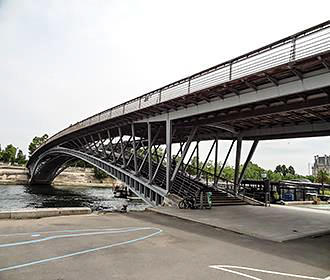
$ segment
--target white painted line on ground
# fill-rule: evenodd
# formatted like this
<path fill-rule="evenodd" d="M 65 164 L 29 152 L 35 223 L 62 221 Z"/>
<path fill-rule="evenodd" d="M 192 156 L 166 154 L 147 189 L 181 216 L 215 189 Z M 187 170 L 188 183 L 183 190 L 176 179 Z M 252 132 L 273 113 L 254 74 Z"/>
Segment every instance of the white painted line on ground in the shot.
<path fill-rule="evenodd" d="M 141 241 L 152 237 L 161 233 L 163 231 L 159 228 L 145 227 L 135 228 L 126 228 L 126 232 L 138 231 L 143 230 L 151 230 L 156 231 L 148 235 L 133 239 L 121 242 L 115 243 L 100 247 L 93 248 L 64 255 L 43 259 L 22 264 L 15 265 L 7 267 L 0 268 L 0 272 L 2 272 L 17 269 L 39 264 L 70 257 L 76 256 L 93 252 L 101 250 L 107 249 L 118 246 L 131 244 L 135 242 Z M 124 230 L 112 229 L 103 229 L 107 231 L 104 232 L 109 234 L 114 233 L 120 233 L 125 232 Z M 32 240 L 28 243 L 23 245 L 32 244 L 38 240 Z M 17 244 L 12 246 L 22 245 L 21 242 L 17 242 Z M 96 229 L 88 229 L 85 231 L 91 231 Z M 89 234 L 95 234 L 94 232 Z M 100 233 L 99 231 L 95 233 Z M 6 245 L 5 243 L 1 245 Z M 79 230 L 82 231 L 84 230 Z M 10 243 L 13 244 L 15 243 Z"/>
<path fill-rule="evenodd" d="M 67 238 L 85 236 L 95 235 L 108 234 L 124 233 L 150 229 L 151 228 L 130 228 L 132 229 L 120 230 L 116 230 L 97 232 L 93 232 L 81 233 L 73 234 L 57 235 L 43 238 L 39 239 L 29 240 L 17 242 L 12 243 L 0 244 L 0 248 L 12 247 L 14 246 L 25 245 L 47 241 L 55 239 Z M 34 235 L 37 236 L 39 235 Z"/>
<path fill-rule="evenodd" d="M 262 280 L 262 279 L 243 273 L 232 270 L 233 269 L 238 269 L 250 271 L 258 272 L 275 275 L 279 275 L 288 277 L 292 277 L 296 278 L 314 280 L 325 280 L 330 279 L 329 277 L 323 278 L 321 278 L 309 276 L 294 274 L 266 270 L 253 268 L 240 266 L 226 265 L 211 265 L 210 268 L 212 268 L 224 271 L 243 276 L 244 277 L 256 280 Z"/>
<path fill-rule="evenodd" d="M 131 227 L 125 227 L 127 228 L 122 228 L 112 229 L 106 228 L 88 229 L 83 229 L 75 230 L 71 229 L 55 231 L 48 231 L 32 232 L 14 233 L 0 234 L 0 237 L 6 237 L 13 236 L 18 235 L 16 236 L 23 235 L 41 234 L 56 233 L 75 232 L 95 231 L 106 231 L 119 230 L 123 230 L 133 228 Z"/>

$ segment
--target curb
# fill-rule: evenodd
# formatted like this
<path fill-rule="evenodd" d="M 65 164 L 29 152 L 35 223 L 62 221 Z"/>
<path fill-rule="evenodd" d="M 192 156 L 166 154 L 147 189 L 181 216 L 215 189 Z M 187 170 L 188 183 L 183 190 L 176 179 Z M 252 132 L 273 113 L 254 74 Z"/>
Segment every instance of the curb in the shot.
<path fill-rule="evenodd" d="M 31 209 L 25 209 L 9 211 L 0 211 L 0 219 L 33 219 L 47 217 L 61 216 L 72 215 L 76 215 L 91 214 L 91 209 L 86 207 L 78 207 L 74 208 L 68 207 L 66 208 L 53 208 Z"/>

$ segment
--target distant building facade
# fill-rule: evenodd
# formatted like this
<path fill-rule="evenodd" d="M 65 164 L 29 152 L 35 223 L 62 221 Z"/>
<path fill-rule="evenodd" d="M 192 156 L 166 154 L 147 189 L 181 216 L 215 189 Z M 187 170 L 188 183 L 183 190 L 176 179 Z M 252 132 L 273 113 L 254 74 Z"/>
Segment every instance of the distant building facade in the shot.
<path fill-rule="evenodd" d="M 319 170 L 323 169 L 330 173 L 330 155 L 326 156 L 328 155 L 320 156 L 316 155 L 314 158 L 314 164 L 312 167 L 312 175 L 315 176 L 316 176 Z"/>

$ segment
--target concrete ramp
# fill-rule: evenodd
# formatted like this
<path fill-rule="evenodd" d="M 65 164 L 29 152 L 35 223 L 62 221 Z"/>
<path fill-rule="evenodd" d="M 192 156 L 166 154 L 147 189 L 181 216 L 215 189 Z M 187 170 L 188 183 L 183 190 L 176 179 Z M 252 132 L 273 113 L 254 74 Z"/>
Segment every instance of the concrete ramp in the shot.
<path fill-rule="evenodd" d="M 237 206 L 215 207 L 211 209 L 197 210 L 183 210 L 176 208 L 154 208 L 149 210 L 157 213 L 175 217 L 186 220 L 250 236 L 271 241 L 280 242 L 311 236 L 323 235 L 330 233 L 330 211 L 318 210 L 286 206 L 277 206 L 267 207 L 246 205 L 244 206 Z"/>

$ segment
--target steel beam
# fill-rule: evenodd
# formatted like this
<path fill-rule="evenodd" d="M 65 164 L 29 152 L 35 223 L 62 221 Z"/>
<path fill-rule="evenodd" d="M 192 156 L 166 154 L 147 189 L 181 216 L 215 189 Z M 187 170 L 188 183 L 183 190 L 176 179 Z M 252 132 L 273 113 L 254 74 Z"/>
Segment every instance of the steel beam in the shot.
<path fill-rule="evenodd" d="M 103 153 L 106 159 L 107 157 L 108 159 L 108 156 L 106 152 L 102 138 L 100 134 L 101 133 L 98 133 L 98 137 L 101 143 Z"/>
<path fill-rule="evenodd" d="M 213 182 L 215 182 L 216 178 L 217 171 L 218 165 L 218 153 L 219 145 L 218 140 L 218 136 L 216 133 L 215 144 L 215 152 L 214 167 L 214 173 Z"/>
<path fill-rule="evenodd" d="M 239 175 L 240 162 L 241 154 L 242 142 L 242 138 L 240 135 L 237 139 L 236 152 L 235 168 L 234 183 L 234 192 L 236 196 L 238 193 L 239 184 L 238 186 Z"/>
<path fill-rule="evenodd" d="M 224 168 L 225 168 L 226 164 L 232 149 L 235 142 L 235 140 L 233 140 L 229 149 L 227 153 L 226 157 L 222 166 L 220 170 L 218 176 L 217 174 L 216 182 L 213 184 L 217 185 L 219 178 L 220 178 Z"/>
<path fill-rule="evenodd" d="M 185 145 L 182 156 L 181 157 L 178 164 L 177 164 L 175 169 L 173 173 L 171 178 L 171 182 L 173 182 L 174 181 L 178 171 L 186 155 L 192 141 L 198 129 L 197 125 L 196 127 L 194 127 L 190 134 L 188 139 Z"/>
<path fill-rule="evenodd" d="M 152 145 L 152 136 L 151 123 L 149 122 L 147 123 L 148 135 L 148 179 L 150 184 L 152 180 L 152 149 L 151 151 Z"/>
<path fill-rule="evenodd" d="M 137 156 L 136 151 L 137 153 L 136 147 L 137 149 L 135 139 L 135 127 L 133 122 L 131 125 L 132 136 L 133 150 L 134 166 L 134 170 L 136 174 L 138 170 L 137 163 Z"/>
<path fill-rule="evenodd" d="M 166 153 L 166 149 L 163 154 L 159 162 L 158 163 L 157 167 L 151 181 L 151 184 L 155 179 L 161 166 L 162 165 L 165 158 Z"/>
<path fill-rule="evenodd" d="M 217 141 L 213 141 L 213 143 L 204 162 L 201 169 L 200 170 L 197 174 L 197 178 L 201 178 L 200 177 L 204 169 L 211 154 L 215 145 L 215 142 Z"/>
<path fill-rule="evenodd" d="M 166 159 L 167 163 L 166 168 L 166 191 L 169 192 L 170 190 L 170 183 L 171 169 L 172 151 L 171 147 L 172 145 L 172 123 L 168 116 L 166 122 Z"/>
<path fill-rule="evenodd" d="M 124 167 L 126 167 L 126 160 L 124 154 L 124 149 L 123 142 L 122 138 L 123 138 L 121 127 L 118 127 L 118 131 L 120 139 L 119 138 L 120 143 L 121 155 L 120 154 L 117 160 L 119 160 L 122 155 L 123 163 Z"/>
<path fill-rule="evenodd" d="M 198 145 L 198 142 L 196 142 L 196 145 L 190 156 L 188 161 L 184 168 L 184 171 L 186 171 L 192 158 L 194 154 L 197 149 Z"/>
<path fill-rule="evenodd" d="M 115 162 L 116 162 L 116 159 L 113 146 L 112 144 L 112 140 L 113 140 L 110 133 L 110 130 L 107 130 L 107 134 L 109 139 L 109 142 L 107 147 L 110 147 L 110 153 L 112 157 L 112 161 Z"/>
<path fill-rule="evenodd" d="M 238 184 L 239 185 L 240 185 L 242 181 L 246 171 L 248 165 L 251 160 L 254 153 L 256 149 L 259 142 L 259 140 L 254 140 L 253 144 L 251 148 L 247 158 L 244 164 L 243 168 L 239 177 Z"/>

